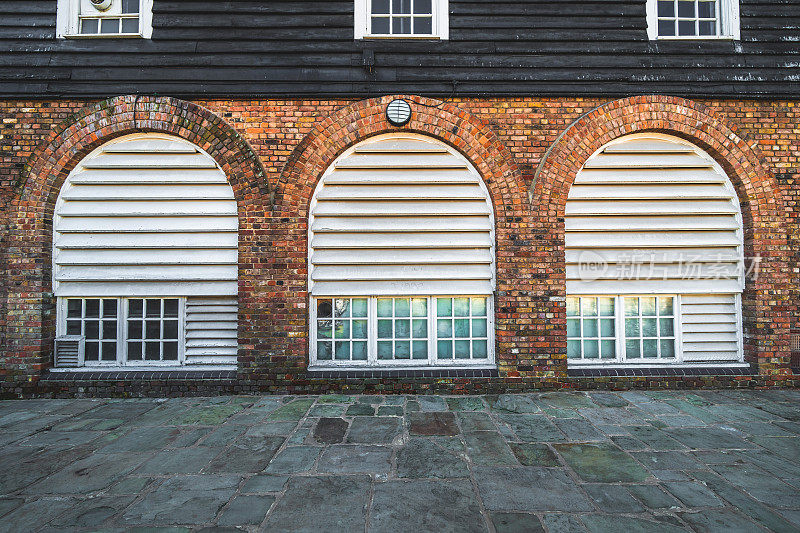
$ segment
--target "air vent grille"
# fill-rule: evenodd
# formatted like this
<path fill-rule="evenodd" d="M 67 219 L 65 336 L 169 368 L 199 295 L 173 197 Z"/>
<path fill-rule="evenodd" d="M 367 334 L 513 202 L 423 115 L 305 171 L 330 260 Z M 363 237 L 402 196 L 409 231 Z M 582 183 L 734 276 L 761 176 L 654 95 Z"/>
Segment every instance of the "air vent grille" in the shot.
<path fill-rule="evenodd" d="M 798 333 L 793 333 L 795 334 L 791 334 L 790 339 L 791 351 L 794 352 L 800 352 L 800 334 Z"/>
<path fill-rule="evenodd" d="M 67 335 L 65 336 L 60 336 L 55 339 L 55 358 L 54 363 L 56 367 L 77 367 L 82 364 L 84 349 L 84 337 L 77 335 Z"/>

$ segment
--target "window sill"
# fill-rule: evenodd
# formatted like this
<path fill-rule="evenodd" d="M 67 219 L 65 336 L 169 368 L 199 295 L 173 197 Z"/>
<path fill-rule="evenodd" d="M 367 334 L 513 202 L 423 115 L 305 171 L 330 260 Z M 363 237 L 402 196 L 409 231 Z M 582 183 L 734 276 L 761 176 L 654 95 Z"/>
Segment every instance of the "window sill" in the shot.
<path fill-rule="evenodd" d="M 731 35 L 726 35 L 724 36 L 660 36 L 649 40 L 653 41 L 734 41 L 739 39 Z"/>
<path fill-rule="evenodd" d="M 114 38 L 129 39 L 145 39 L 144 35 L 140 34 L 65 34 L 58 37 L 65 39 L 110 39 Z"/>
<path fill-rule="evenodd" d="M 365 35 L 358 38 L 358 39 L 369 40 L 423 40 L 436 41 L 443 40 L 441 37 L 432 35 Z"/>

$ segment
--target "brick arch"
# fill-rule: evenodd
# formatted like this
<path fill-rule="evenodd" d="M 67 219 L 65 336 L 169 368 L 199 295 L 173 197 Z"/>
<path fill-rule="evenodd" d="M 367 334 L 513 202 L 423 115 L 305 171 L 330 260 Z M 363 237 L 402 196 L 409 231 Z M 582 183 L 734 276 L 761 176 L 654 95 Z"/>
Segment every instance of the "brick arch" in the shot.
<path fill-rule="evenodd" d="M 647 95 L 622 99 L 600 106 L 578 119 L 564 131 L 549 150 L 537 169 L 531 191 L 534 207 L 549 208 L 558 224 L 557 238 L 554 247 L 558 250 L 562 291 L 564 286 L 564 215 L 568 193 L 577 173 L 590 156 L 610 141 L 632 133 L 657 132 L 678 136 L 702 148 L 724 168 L 740 199 L 744 225 L 745 257 L 762 257 L 758 279 L 748 276 L 743 299 L 743 311 L 746 359 L 759 365 L 760 373 L 783 374 L 789 372 L 788 317 L 776 318 L 776 306 L 785 308 L 789 305 L 788 284 L 789 280 L 786 224 L 780 190 L 774 177 L 761 162 L 761 157 L 756 148 L 704 105 L 688 100 L 669 96 Z"/>
<path fill-rule="evenodd" d="M 11 252 L 6 257 L 8 288 L 8 319 L 6 328 L 7 360 L 4 366 L 16 375 L 5 378 L 15 381 L 33 381 L 48 362 L 55 328 L 55 314 L 51 283 L 52 225 L 55 204 L 61 188 L 68 175 L 83 158 L 107 141 L 129 134 L 150 132 L 169 134 L 189 141 L 206 151 L 226 174 L 238 205 L 240 229 L 247 217 L 265 209 L 257 198 L 268 196 L 266 173 L 259 157 L 243 137 L 219 116 L 195 104 L 170 97 L 127 95 L 112 98 L 86 107 L 59 125 L 49 137 L 30 156 L 23 174 L 27 179 L 18 189 L 9 209 L 9 225 L 6 244 Z M 240 300 L 247 301 L 248 283 L 242 280 L 242 264 L 253 263 L 248 258 L 252 254 L 240 235 L 239 252 L 240 274 Z"/>
<path fill-rule="evenodd" d="M 521 253 L 515 251 L 530 245 L 527 231 L 530 215 L 526 190 L 521 173 L 509 151 L 486 123 L 456 105 L 414 95 L 387 95 L 381 97 L 359 101 L 339 109 L 318 121 L 313 129 L 294 150 L 285 164 L 275 185 L 275 217 L 296 217 L 296 240 L 290 244 L 291 250 L 286 254 L 298 266 L 297 274 L 289 284 L 291 293 L 307 296 L 307 263 L 298 263 L 296 257 L 307 258 L 307 237 L 309 206 L 319 180 L 334 160 L 352 146 L 377 135 L 400 132 L 420 134 L 442 142 L 453 148 L 471 162 L 483 179 L 489 192 L 495 213 L 496 275 L 496 358 L 501 373 L 508 375 L 516 371 L 518 356 L 509 340 L 519 328 L 514 323 L 513 310 L 519 307 L 512 292 L 518 290 Z M 412 105 L 412 119 L 400 129 L 390 124 L 385 115 L 386 105 L 395 98 L 403 98 Z M 307 341 L 301 336 L 290 349 L 291 355 L 283 364 L 298 371 L 307 364 Z M 308 316 L 304 304 L 291 316 L 298 330 L 308 331 Z"/>

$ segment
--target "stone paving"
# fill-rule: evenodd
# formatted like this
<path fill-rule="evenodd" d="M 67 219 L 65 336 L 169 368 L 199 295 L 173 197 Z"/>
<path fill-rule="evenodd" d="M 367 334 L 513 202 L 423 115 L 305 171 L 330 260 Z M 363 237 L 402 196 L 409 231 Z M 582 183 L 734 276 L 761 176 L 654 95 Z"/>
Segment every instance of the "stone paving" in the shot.
<path fill-rule="evenodd" d="M 800 531 L 800 390 L 774 391 L 606 392 L 454 397 L 428 396 L 391 396 L 243 397 L 107 400 L 33 400 L 0 402 L 0 531 L 158 531 L 459 532 L 541 532 Z"/>

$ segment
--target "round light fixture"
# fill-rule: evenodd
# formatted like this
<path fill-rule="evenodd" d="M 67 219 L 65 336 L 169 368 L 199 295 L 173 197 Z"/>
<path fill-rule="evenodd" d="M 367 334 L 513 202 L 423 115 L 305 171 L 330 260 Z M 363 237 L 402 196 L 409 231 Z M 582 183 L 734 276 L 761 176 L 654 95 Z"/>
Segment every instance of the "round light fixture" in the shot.
<path fill-rule="evenodd" d="M 400 127 L 408 123 L 411 117 L 411 108 L 408 102 L 402 99 L 395 99 L 389 103 L 386 109 L 386 115 L 389 122 L 395 126 Z"/>
<path fill-rule="evenodd" d="M 92 6 L 99 11 L 105 11 L 109 9 L 112 3 L 112 0 L 91 0 Z"/>

